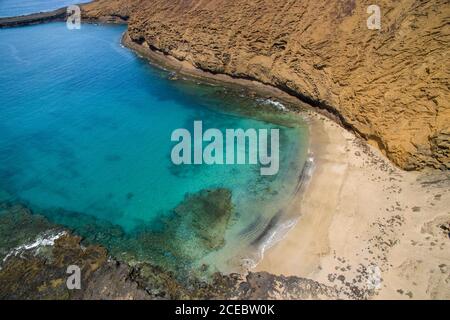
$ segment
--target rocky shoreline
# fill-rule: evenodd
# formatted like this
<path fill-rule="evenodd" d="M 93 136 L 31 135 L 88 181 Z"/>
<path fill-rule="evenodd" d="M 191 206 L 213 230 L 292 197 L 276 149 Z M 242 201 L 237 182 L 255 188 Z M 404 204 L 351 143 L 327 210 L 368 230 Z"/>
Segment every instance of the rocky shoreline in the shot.
<path fill-rule="evenodd" d="M 227 275 L 216 273 L 209 282 L 193 276 L 181 280 L 171 272 L 166 271 L 149 263 L 141 263 L 131 266 L 109 256 L 106 249 L 97 245 L 83 245 L 80 237 L 74 235 L 68 230 L 51 244 L 44 244 L 30 248 L 23 247 L 15 252 L 13 246 L 25 240 L 33 242 L 35 238 L 53 232 L 61 232 L 64 228 L 52 224 L 43 217 L 35 214 L 22 205 L 3 203 L 0 208 L 0 219 L 2 231 L 2 238 L 9 233 L 14 234 L 8 236 L 10 243 L 1 243 L 0 252 L 0 299 L 177 299 L 328 299 L 337 298 L 338 294 L 336 289 L 311 280 L 293 276 L 289 277 L 275 276 L 265 272 L 251 272 L 246 275 L 231 274 Z M 81 270 L 81 289 L 68 290 L 66 283 L 68 277 L 67 270 L 68 265 L 78 265 Z M 13 254 L 6 254 L 12 250 Z"/>

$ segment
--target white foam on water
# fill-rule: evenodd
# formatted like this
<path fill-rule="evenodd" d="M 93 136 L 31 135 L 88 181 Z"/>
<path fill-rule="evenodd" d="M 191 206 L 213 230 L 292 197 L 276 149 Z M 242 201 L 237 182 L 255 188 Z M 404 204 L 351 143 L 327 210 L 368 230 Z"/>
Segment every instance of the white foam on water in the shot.
<path fill-rule="evenodd" d="M 67 234 L 67 232 L 66 231 L 62 231 L 56 234 L 46 234 L 38 236 L 33 242 L 28 243 L 24 244 L 12 249 L 6 256 L 3 260 L 3 264 L 9 257 L 13 256 L 17 256 L 19 254 L 23 253 L 25 251 L 35 249 L 44 246 L 53 246 L 56 240 L 61 237 Z"/>
<path fill-rule="evenodd" d="M 279 110 L 283 111 L 287 111 L 288 110 L 286 106 L 280 102 L 275 100 L 267 99 L 256 99 L 261 103 L 266 105 L 270 105 L 273 106 Z"/>
<path fill-rule="evenodd" d="M 274 229 L 266 236 L 264 241 L 260 244 L 259 249 L 259 255 L 257 259 L 247 258 L 242 259 L 242 265 L 248 269 L 253 269 L 263 260 L 265 252 L 272 247 L 277 243 L 285 238 L 290 230 L 295 227 L 300 217 L 290 219 L 282 223 L 278 223 Z M 299 185 L 299 189 L 295 196 L 301 196 L 304 192 L 312 176 L 315 166 L 314 157 L 311 151 L 312 150 L 308 150 L 308 155 Z"/>

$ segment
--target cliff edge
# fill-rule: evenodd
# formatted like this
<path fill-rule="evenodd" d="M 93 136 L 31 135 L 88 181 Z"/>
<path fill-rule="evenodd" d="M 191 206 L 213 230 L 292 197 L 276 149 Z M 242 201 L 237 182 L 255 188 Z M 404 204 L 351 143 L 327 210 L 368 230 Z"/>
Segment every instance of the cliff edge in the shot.
<path fill-rule="evenodd" d="M 129 36 L 133 41 L 190 63 L 200 69 L 214 73 L 228 74 L 234 77 L 252 79 L 275 86 L 311 104 L 332 112 L 342 123 L 382 150 L 384 154 L 400 167 L 407 170 L 418 170 L 427 167 L 450 169 L 450 58 L 450 2 L 446 0 L 432 0 L 376 1 L 381 10 L 381 30 L 369 30 L 367 9 L 373 2 L 364 0 L 325 1 L 259 0 L 109 0 L 99 0 L 82 7 L 84 16 L 107 21 L 112 18 L 127 21 Z"/>

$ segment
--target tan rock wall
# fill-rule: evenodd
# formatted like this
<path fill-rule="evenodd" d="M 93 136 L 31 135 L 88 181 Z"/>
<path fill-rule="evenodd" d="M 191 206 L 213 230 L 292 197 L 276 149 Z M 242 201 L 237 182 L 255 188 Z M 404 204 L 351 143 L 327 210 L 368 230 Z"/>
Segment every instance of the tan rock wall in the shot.
<path fill-rule="evenodd" d="M 101 0 L 85 7 L 88 14 L 109 14 L 117 12 L 129 15 L 129 34 L 131 38 L 182 60 L 188 61 L 197 67 L 215 73 L 224 73 L 236 77 L 251 78 L 286 90 L 311 103 L 335 112 L 344 123 L 381 149 L 391 160 L 404 169 L 420 169 L 424 167 L 450 169 L 450 58 L 450 0 L 442 0 L 359 1 L 289 0 L 115 0 L 109 1 Z M 369 30 L 366 23 L 368 17 L 367 6 L 377 4 L 381 10 L 381 30 Z"/>

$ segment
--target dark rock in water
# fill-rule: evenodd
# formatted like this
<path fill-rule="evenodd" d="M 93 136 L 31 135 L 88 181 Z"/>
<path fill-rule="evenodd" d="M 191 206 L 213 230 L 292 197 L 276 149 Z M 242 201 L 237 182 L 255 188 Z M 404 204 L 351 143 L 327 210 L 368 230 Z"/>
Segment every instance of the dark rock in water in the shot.
<path fill-rule="evenodd" d="M 80 238 L 66 235 L 56 240 L 54 246 L 49 253 L 43 255 L 40 251 L 27 250 L 18 255 L 12 256 L 6 259 L 2 266 L 0 273 L 0 299 L 67 299 L 71 297 L 71 292 L 67 289 L 66 282 L 67 277 L 66 270 L 69 265 L 78 265 L 81 269 L 82 283 L 87 281 L 93 272 L 105 262 L 107 257 L 106 252 L 102 247 L 90 247 L 83 250 L 79 245 Z"/>
<path fill-rule="evenodd" d="M 186 195 L 185 199 L 175 208 L 170 216 L 165 215 L 160 222 L 160 230 L 150 229 L 144 226 L 132 234 L 124 235 L 119 241 L 115 241 L 113 246 L 108 246 L 108 250 L 113 253 L 128 252 L 129 260 L 149 261 L 156 265 L 180 274 L 183 269 L 190 269 L 191 265 L 210 252 L 219 248 L 224 244 L 225 232 L 233 212 L 230 190 L 225 189 L 214 189 L 212 190 L 203 190 L 197 193 Z"/>
<path fill-rule="evenodd" d="M 220 188 L 222 189 L 205 190 L 193 195 L 187 195 L 184 201 L 174 210 L 176 214 L 177 220 L 179 220 L 194 232 L 199 241 L 208 249 L 217 249 L 224 244 L 224 236 L 233 208 L 231 198 L 231 193 L 228 189 Z"/>
<path fill-rule="evenodd" d="M 280 298 L 289 299 L 336 298 L 338 293 L 335 289 L 305 278 L 277 276 L 263 272 L 257 273 L 250 273 L 245 277 L 238 274 L 223 275 L 216 272 L 210 280 L 206 281 L 197 277 L 194 273 L 188 273 L 182 279 L 165 268 L 149 263 L 138 263 L 134 267 L 109 257 L 106 248 L 96 245 L 81 246 L 81 237 L 72 235 L 68 230 L 54 241 L 54 245 L 26 247 L 22 246 L 20 251 L 1 260 L 0 279 L 0 299 L 269 299 Z M 2 248 L 19 247 L 21 241 L 32 242 L 34 237 L 48 230 L 61 232 L 62 229 L 51 224 L 43 217 L 33 214 L 23 206 L 0 205 L 0 221 Z M 209 237 L 203 229 L 208 222 L 213 225 L 220 224 L 229 218 L 231 194 L 223 188 L 217 190 L 203 191 L 196 195 L 187 196 L 186 201 L 176 209 L 180 215 L 187 210 L 198 210 L 198 215 L 208 209 L 214 212 L 199 224 L 199 234 Z M 77 265 L 81 271 L 81 289 L 68 290 L 67 280 L 70 275 L 66 272 L 69 265 Z M 20 235 L 23 230 L 30 232 L 29 237 Z M 14 237 L 12 230 L 16 230 L 19 235 Z M 200 199 L 195 204 L 190 203 L 196 198 Z M 6 236 L 13 240 L 6 241 Z M 123 234 L 115 234 L 120 238 Z"/>
<path fill-rule="evenodd" d="M 0 263 L 11 250 L 25 243 L 31 242 L 39 235 L 51 230 L 56 233 L 62 230 L 51 223 L 43 217 L 38 215 L 32 215 L 30 210 L 21 205 L 11 205 L 7 203 L 0 204 Z"/>
<path fill-rule="evenodd" d="M 127 193 L 126 198 L 127 200 L 131 200 L 134 196 L 134 194 L 132 192 L 128 192 L 130 193 Z"/>
<path fill-rule="evenodd" d="M 168 76 L 168 79 L 174 81 L 178 80 L 179 79 L 177 74 L 175 72 L 171 72 Z"/>
<path fill-rule="evenodd" d="M 49 210 L 42 213 L 52 222 L 66 226 L 76 234 L 82 236 L 84 245 L 100 244 L 106 248 L 112 256 L 129 262 L 146 261 L 182 276 L 193 264 L 212 251 L 221 247 L 224 243 L 225 232 L 233 210 L 230 191 L 226 189 L 214 189 L 212 190 L 204 190 L 197 193 L 188 195 L 173 211 L 171 215 L 162 214 L 160 220 L 152 222 L 152 227 L 144 225 L 132 232 L 126 232 L 119 226 L 93 216 L 59 209 Z M 55 227 L 46 220 L 42 218 L 46 223 L 32 234 L 30 227 L 20 227 L 27 236 L 16 238 L 22 233 L 13 231 L 15 225 L 20 225 L 15 214 L 11 213 L 7 217 L 11 221 L 8 225 L 5 221 L 0 227 L 9 228 L 3 234 L 8 235 L 4 238 L 11 242 L 14 238 L 18 239 L 10 244 L 2 246 L 0 239 L 0 257 L 6 255 L 12 248 L 35 239 L 39 233 Z M 25 216 L 21 218 L 24 222 L 32 217 L 37 220 L 38 215 L 33 215 L 28 210 Z M 130 200 L 134 195 L 130 193 L 125 196 Z M 154 227 L 159 224 L 159 228 Z"/>
<path fill-rule="evenodd" d="M 23 252 L 19 255 L 8 258 L 4 263 L 0 272 L 0 299 L 136 299 L 142 299 L 147 297 L 144 291 L 139 289 L 137 283 L 128 280 L 129 266 L 109 261 L 106 250 L 99 246 L 92 246 L 84 247 L 80 246 L 80 238 L 67 234 L 56 240 L 54 245 L 46 255 L 38 251 Z M 67 284 L 68 275 L 66 268 L 71 265 L 77 265 L 81 271 L 81 289 L 68 289 Z"/>

